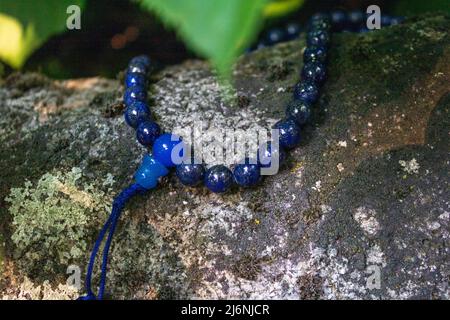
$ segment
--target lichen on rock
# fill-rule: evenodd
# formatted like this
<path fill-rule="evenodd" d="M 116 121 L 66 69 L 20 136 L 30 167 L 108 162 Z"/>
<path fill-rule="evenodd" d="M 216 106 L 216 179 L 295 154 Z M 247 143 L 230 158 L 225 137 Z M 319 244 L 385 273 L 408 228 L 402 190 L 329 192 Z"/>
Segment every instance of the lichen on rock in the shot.
<path fill-rule="evenodd" d="M 59 172 L 45 174 L 34 184 L 27 180 L 22 187 L 12 188 L 10 193 L 6 200 L 9 204 L 9 212 L 12 218 L 12 230 L 11 239 L 15 246 L 14 255 L 21 267 L 31 273 L 52 272 L 56 270 L 65 270 L 69 264 L 75 262 L 79 263 L 85 258 L 89 247 L 88 243 L 92 238 L 92 228 L 99 225 L 98 221 L 106 217 L 106 213 L 110 208 L 111 195 L 99 190 L 94 183 L 88 184 L 78 184 L 83 172 L 78 168 L 74 168 L 65 174 Z M 109 187 L 113 185 L 113 180 L 109 176 L 102 184 Z"/>

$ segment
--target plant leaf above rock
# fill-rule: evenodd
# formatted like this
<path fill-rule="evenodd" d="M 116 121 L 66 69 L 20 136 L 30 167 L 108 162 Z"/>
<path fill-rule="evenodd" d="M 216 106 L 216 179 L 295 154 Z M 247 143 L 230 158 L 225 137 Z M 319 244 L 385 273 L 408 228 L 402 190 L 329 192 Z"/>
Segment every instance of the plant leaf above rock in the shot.
<path fill-rule="evenodd" d="M 265 5 L 268 0 L 217 0 L 213 1 L 193 0 L 143 0 L 142 3 L 144 7 L 157 13 L 166 23 L 175 28 L 186 44 L 198 53 L 209 59 L 222 75 L 227 75 L 230 71 L 230 67 L 234 61 L 250 43 L 257 33 Z"/>
<path fill-rule="evenodd" d="M 51 36 L 66 29 L 66 21 L 69 16 L 66 9 L 71 5 L 77 5 L 82 7 L 84 0 L 57 0 L 35 1 L 2 0 L 0 7 L 0 58 L 15 68 L 20 68 L 25 62 L 28 57 Z"/>

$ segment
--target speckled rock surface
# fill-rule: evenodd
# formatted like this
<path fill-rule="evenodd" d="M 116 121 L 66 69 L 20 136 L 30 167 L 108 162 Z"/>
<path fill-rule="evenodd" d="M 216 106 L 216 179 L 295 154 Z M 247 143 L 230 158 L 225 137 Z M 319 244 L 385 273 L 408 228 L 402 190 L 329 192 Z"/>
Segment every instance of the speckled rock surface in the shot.
<path fill-rule="evenodd" d="M 344 34 L 334 36 L 331 50 L 330 75 L 320 100 L 313 112 L 312 124 L 306 128 L 302 145 L 290 154 L 287 163 L 278 175 L 266 178 L 258 188 L 243 190 L 236 188 L 226 195 L 213 195 L 200 188 L 183 188 L 173 175 L 163 179 L 160 188 L 132 201 L 123 215 L 112 247 L 108 291 L 113 298 L 139 299 L 197 298 L 328 299 L 449 298 L 449 189 L 450 16 L 436 15 L 410 19 L 403 25 L 364 35 Z M 35 74 L 15 74 L 1 80 L 0 97 L 0 149 L 1 296 L 6 299 L 75 298 L 79 293 L 66 283 L 68 265 L 79 266 L 84 275 L 87 258 L 95 237 L 107 214 L 112 197 L 123 187 L 128 184 L 145 151 L 135 140 L 133 130 L 126 126 L 121 115 L 120 99 L 123 88 L 119 81 L 94 78 L 56 82 Z M 162 71 L 154 76 L 150 89 L 154 113 L 165 130 L 202 120 L 204 128 L 248 128 L 268 127 L 281 117 L 298 75 L 304 43 L 302 39 L 258 51 L 240 59 L 235 71 L 236 91 L 231 99 L 224 100 L 222 90 L 205 62 L 191 61 Z"/>

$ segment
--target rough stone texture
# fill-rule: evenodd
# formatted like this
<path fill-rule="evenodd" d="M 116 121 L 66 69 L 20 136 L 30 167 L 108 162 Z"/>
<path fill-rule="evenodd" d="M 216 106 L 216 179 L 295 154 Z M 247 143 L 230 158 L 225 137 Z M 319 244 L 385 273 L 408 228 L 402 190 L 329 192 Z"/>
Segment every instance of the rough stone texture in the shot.
<path fill-rule="evenodd" d="M 329 299 L 449 298 L 449 166 L 450 48 L 450 16 L 436 15 L 409 19 L 405 24 L 372 33 L 335 35 L 331 46 L 329 79 L 314 110 L 312 124 L 305 128 L 303 144 L 290 154 L 286 165 L 278 175 L 266 178 L 258 188 L 243 190 L 236 188 L 227 195 L 211 195 L 202 188 L 190 189 L 182 187 L 173 176 L 166 178 L 158 189 L 132 201 L 122 218 L 112 247 L 108 291 L 114 298 L 164 299 L 171 298 L 258 298 Z M 3 276 L 0 287 L 3 298 L 73 298 L 78 294 L 66 286 L 67 264 L 79 265 L 83 272 L 95 237 L 106 216 L 112 196 L 128 184 L 145 151 L 135 140 L 133 130 L 126 126 L 121 116 L 120 96 L 124 89 L 118 81 L 95 78 L 56 82 L 36 74 L 16 74 L 3 79 L 0 91 L 0 141 L 0 191 L 1 237 L 0 259 Z M 298 76 L 304 39 L 249 54 L 240 60 L 235 71 L 236 91 L 224 101 L 224 95 L 205 62 L 192 61 L 166 69 L 154 76 L 150 90 L 156 116 L 166 130 L 203 120 L 203 127 L 253 129 L 269 126 L 282 115 Z M 380 288 L 373 281 L 378 269 L 380 273 Z"/>

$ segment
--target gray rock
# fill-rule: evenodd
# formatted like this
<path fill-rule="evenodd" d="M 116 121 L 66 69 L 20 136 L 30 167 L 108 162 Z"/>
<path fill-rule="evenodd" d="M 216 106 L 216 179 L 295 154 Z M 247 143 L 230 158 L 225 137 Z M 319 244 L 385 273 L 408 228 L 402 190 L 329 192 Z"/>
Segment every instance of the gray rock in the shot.
<path fill-rule="evenodd" d="M 256 298 L 331 299 L 449 298 L 449 205 L 448 152 L 450 60 L 449 16 L 435 15 L 409 19 L 404 25 L 366 34 L 342 34 L 334 36 L 330 51 L 329 76 L 312 116 L 312 124 L 305 128 L 302 145 L 290 153 L 287 163 L 278 175 L 267 177 L 258 188 L 243 190 L 236 188 L 226 195 L 211 194 L 202 188 L 184 188 L 173 175 L 164 179 L 158 189 L 132 200 L 122 218 L 112 247 L 108 291 L 114 298 Z M 12 75 L 1 81 L 0 96 L 1 119 L 0 190 L 1 225 L 4 245 L 1 251 L 4 278 L 0 287 L 4 298 L 64 298 L 77 296 L 65 287 L 67 265 L 76 264 L 84 271 L 93 241 L 106 216 L 112 197 L 129 183 L 145 151 L 135 140 L 134 131 L 126 126 L 121 116 L 122 82 L 96 78 L 61 81 L 52 81 L 40 75 L 27 73 Z M 258 51 L 240 58 L 234 74 L 236 91 L 224 92 L 205 62 L 191 61 L 163 70 L 154 76 L 150 88 L 153 112 L 165 130 L 190 126 L 202 119 L 203 129 L 255 129 L 268 127 L 281 117 L 298 76 L 304 43 L 303 39 Z"/>

